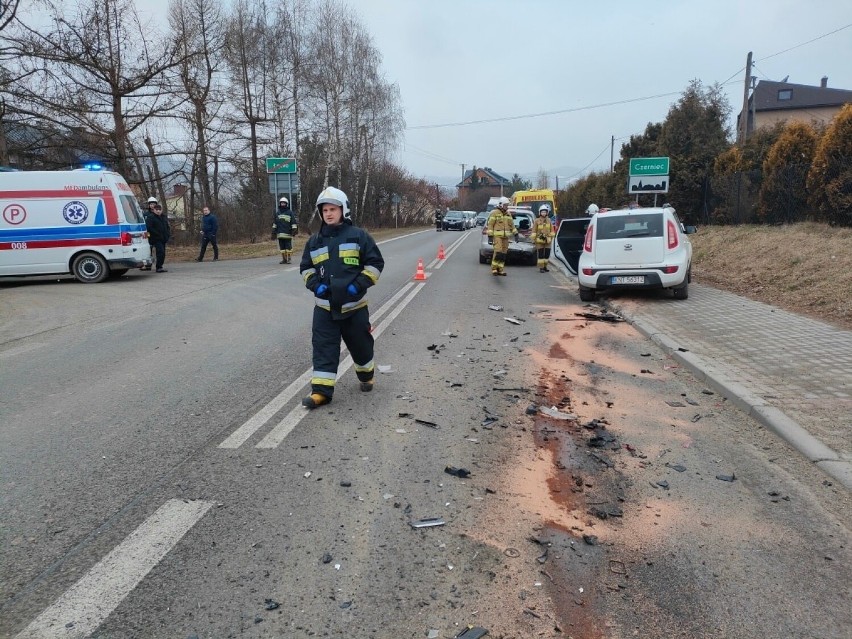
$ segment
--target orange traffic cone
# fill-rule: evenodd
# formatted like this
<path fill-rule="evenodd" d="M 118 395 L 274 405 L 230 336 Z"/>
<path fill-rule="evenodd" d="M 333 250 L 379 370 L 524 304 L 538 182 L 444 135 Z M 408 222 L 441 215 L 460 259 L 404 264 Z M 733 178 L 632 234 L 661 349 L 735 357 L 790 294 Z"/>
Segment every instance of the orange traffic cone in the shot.
<path fill-rule="evenodd" d="M 445 259 L 445 256 L 443 244 L 440 244 L 437 256 L 437 259 L 441 260 Z"/>
<path fill-rule="evenodd" d="M 421 257 L 418 261 L 417 269 L 413 280 L 419 281 L 427 279 L 424 269 L 423 259 Z"/>

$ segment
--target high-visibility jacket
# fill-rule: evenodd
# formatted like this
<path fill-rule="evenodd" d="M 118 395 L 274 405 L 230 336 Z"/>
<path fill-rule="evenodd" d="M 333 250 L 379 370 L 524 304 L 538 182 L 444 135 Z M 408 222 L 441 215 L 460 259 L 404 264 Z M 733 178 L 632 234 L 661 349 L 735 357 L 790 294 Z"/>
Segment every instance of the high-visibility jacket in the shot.
<path fill-rule="evenodd" d="M 314 297 L 317 306 L 330 312 L 333 319 L 342 319 L 352 312 L 367 305 L 366 290 L 377 282 L 384 267 L 384 259 L 373 238 L 363 229 L 353 226 L 349 220 L 344 219 L 343 223 L 337 226 L 322 225 L 319 232 L 311 236 L 306 244 L 300 264 L 300 270 L 306 287 L 314 293 L 320 284 L 328 285 L 328 293 L 322 298 Z M 347 288 L 354 283 L 358 291 L 353 296 Z"/>
<path fill-rule="evenodd" d="M 273 228 L 276 232 L 279 239 L 291 239 L 296 234 L 298 221 L 295 213 L 288 206 L 284 207 L 279 206 L 274 214 L 273 221 Z"/>
<path fill-rule="evenodd" d="M 487 223 L 487 236 L 497 238 L 504 237 L 508 238 L 517 234 L 512 217 L 509 213 L 503 213 L 501 209 L 495 208 L 489 217 Z"/>
<path fill-rule="evenodd" d="M 538 216 L 535 220 L 532 229 L 532 236 L 534 239 L 536 245 L 543 246 L 550 245 L 554 236 L 553 226 L 549 218 L 545 216 Z"/>

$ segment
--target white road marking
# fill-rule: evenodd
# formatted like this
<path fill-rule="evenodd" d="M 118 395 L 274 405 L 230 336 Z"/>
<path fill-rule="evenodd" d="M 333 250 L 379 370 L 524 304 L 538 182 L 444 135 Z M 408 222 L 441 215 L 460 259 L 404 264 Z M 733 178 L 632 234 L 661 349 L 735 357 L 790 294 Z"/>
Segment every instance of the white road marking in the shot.
<path fill-rule="evenodd" d="M 268 433 L 261 441 L 256 444 L 256 448 L 276 448 L 296 426 L 310 411 L 298 405 L 286 415 L 283 420 Z M 395 307 L 388 317 L 373 330 L 373 335 L 376 339 L 405 308 L 423 288 L 426 284 L 418 284 L 399 305 Z M 347 356 L 338 368 L 338 378 L 352 366 L 353 362 L 351 356 Z"/>
<path fill-rule="evenodd" d="M 198 501 L 188 502 L 173 498 L 162 506 L 61 596 L 57 601 L 38 616 L 16 639 L 81 639 L 90 635 L 119 605 L 123 600 L 201 518 L 213 506 L 213 502 Z"/>
<path fill-rule="evenodd" d="M 446 261 L 450 256 L 461 244 L 466 238 L 469 232 L 470 231 L 464 231 L 461 236 L 452 243 L 450 245 L 445 252 L 445 259 L 440 261 L 437 257 L 428 264 L 426 268 L 433 269 L 439 269 Z"/>
<path fill-rule="evenodd" d="M 265 406 L 219 444 L 219 448 L 236 449 L 242 445 L 270 419 L 279 411 L 311 380 L 313 369 L 308 369 Z M 396 293 L 372 315 L 371 320 L 375 320 L 379 318 L 391 308 L 413 286 L 413 282 L 409 282 Z"/>

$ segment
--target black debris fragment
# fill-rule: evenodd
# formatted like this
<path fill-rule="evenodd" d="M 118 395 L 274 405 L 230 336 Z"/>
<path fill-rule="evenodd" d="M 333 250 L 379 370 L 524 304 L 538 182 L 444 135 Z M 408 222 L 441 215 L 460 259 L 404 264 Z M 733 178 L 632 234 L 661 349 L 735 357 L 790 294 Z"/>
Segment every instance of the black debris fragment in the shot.
<path fill-rule="evenodd" d="M 528 415 L 533 415 L 537 413 L 538 413 L 538 408 L 535 404 L 531 404 L 526 408 L 525 413 Z"/>
<path fill-rule="evenodd" d="M 434 422 L 417 418 L 415 418 L 414 421 L 419 424 L 427 426 L 431 428 L 435 428 L 436 429 L 440 427 Z"/>
<path fill-rule="evenodd" d="M 676 401 L 667 400 L 665 403 L 672 407 L 684 407 L 686 406 L 682 402 Z"/>
<path fill-rule="evenodd" d="M 468 626 L 465 630 L 455 636 L 454 639 L 480 639 L 488 634 L 488 630 L 481 627 Z"/>
<path fill-rule="evenodd" d="M 645 357 L 650 357 L 651 355 L 651 353 L 641 353 L 640 356 Z"/>
<path fill-rule="evenodd" d="M 342 480 L 339 485 L 342 487 L 351 487 L 351 481 L 346 480 Z"/>
<path fill-rule="evenodd" d="M 688 469 L 684 466 L 679 464 L 671 464 L 667 462 L 665 466 L 674 470 L 681 473 L 686 471 Z"/>
<path fill-rule="evenodd" d="M 280 607 L 280 603 L 271 599 L 267 598 L 266 600 L 265 598 L 265 609 L 269 611 L 277 609 Z"/>
<path fill-rule="evenodd" d="M 496 494 L 496 490 L 486 487 L 485 490 L 486 494 Z"/>
<path fill-rule="evenodd" d="M 654 374 L 654 372 L 649 369 L 641 369 L 640 373 L 647 374 Z"/>
<path fill-rule="evenodd" d="M 487 417 L 481 422 L 481 426 L 485 428 L 489 427 L 500 420 L 496 417 L 490 416 L 488 417 Z"/>
<path fill-rule="evenodd" d="M 592 545 L 593 546 L 598 545 L 598 539 L 596 535 L 582 534 L 583 541 L 588 545 Z"/>
<path fill-rule="evenodd" d="M 703 393 L 701 394 L 710 395 L 714 395 L 714 392 L 706 389 L 705 389 L 701 391 Z"/>
<path fill-rule="evenodd" d="M 410 525 L 414 528 L 424 528 L 429 527 L 442 526 L 446 524 L 443 518 L 437 517 L 439 518 L 426 518 L 414 521 L 412 521 Z"/>
<path fill-rule="evenodd" d="M 700 414 L 696 414 L 691 418 L 691 422 L 693 423 L 697 423 L 702 417 L 702 415 Z"/>
<path fill-rule="evenodd" d="M 669 488 L 669 484 L 668 481 L 664 480 L 656 481 L 656 485 L 666 490 L 670 489 Z"/>
<path fill-rule="evenodd" d="M 716 475 L 716 479 L 723 481 L 729 482 L 733 482 L 736 478 L 734 473 L 733 475 L 733 473 L 729 475 L 719 474 Z"/>
<path fill-rule="evenodd" d="M 461 478 L 466 478 L 470 476 L 470 471 L 464 468 L 457 468 L 453 466 L 448 466 L 444 468 L 444 472 L 450 475 L 455 476 Z"/>
<path fill-rule="evenodd" d="M 432 344 L 428 346 L 427 345 L 427 350 L 433 351 L 434 350 L 438 348 L 438 345 L 436 344 Z"/>
<path fill-rule="evenodd" d="M 622 317 L 608 312 L 601 313 L 574 313 L 574 315 L 586 319 L 596 321 L 602 321 L 614 323 L 625 321 Z"/>
<path fill-rule="evenodd" d="M 688 349 L 682 347 L 678 347 L 678 351 L 681 352 L 688 352 Z"/>
<path fill-rule="evenodd" d="M 321 560 L 323 564 L 327 564 L 331 562 L 333 558 L 331 554 L 326 552 L 327 553 L 324 553 Z"/>
<path fill-rule="evenodd" d="M 398 415 L 398 417 L 403 418 L 412 416 L 411 415 L 411 413 L 407 412 L 399 412 Z"/>
<path fill-rule="evenodd" d="M 696 401 L 689 398 L 686 398 L 685 401 L 689 404 L 695 406 L 699 406 L 700 404 Z"/>
<path fill-rule="evenodd" d="M 340 609 L 347 609 L 351 607 L 352 603 L 352 601 L 345 601 L 340 604 Z"/>
<path fill-rule="evenodd" d="M 589 509 L 588 513 L 603 520 L 609 517 L 623 517 L 623 510 L 617 506 L 609 505 L 604 505 L 603 507 L 593 506 Z"/>

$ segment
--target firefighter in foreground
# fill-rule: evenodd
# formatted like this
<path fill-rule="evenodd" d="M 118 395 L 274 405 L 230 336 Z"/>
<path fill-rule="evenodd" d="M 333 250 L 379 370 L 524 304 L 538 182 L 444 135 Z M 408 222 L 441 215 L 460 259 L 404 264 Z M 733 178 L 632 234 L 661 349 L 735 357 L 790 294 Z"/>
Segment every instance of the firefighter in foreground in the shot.
<path fill-rule="evenodd" d="M 306 286 L 315 296 L 312 327 L 313 373 L 311 384 L 311 394 L 302 400 L 303 406 L 312 409 L 331 402 L 338 370 L 341 338 L 346 345 L 353 360 L 361 391 L 368 392 L 373 389 L 374 369 L 374 345 L 365 294 L 367 289 L 377 283 L 384 266 L 384 260 L 373 238 L 364 230 L 353 226 L 346 194 L 337 188 L 327 187 L 319 195 L 316 205 L 322 220 L 320 231 L 311 236 L 306 244 L 300 265 L 300 270 Z"/>
<path fill-rule="evenodd" d="M 518 234 L 515 228 L 512 216 L 508 213 L 509 199 L 505 197 L 500 197 L 497 206 L 491 213 L 487 222 L 487 236 L 493 239 L 492 276 L 506 276 L 505 267 L 508 252 L 509 238 L 513 235 L 517 242 Z"/>
<path fill-rule="evenodd" d="M 533 225 L 532 234 L 535 239 L 535 245 L 537 253 L 537 264 L 541 273 L 550 272 L 547 267 L 550 255 L 551 245 L 554 235 L 553 225 L 550 217 L 551 209 L 549 204 L 542 204 L 538 211 L 538 216 Z"/>
<path fill-rule="evenodd" d="M 279 264 L 287 264 L 291 263 L 293 237 L 298 234 L 297 219 L 295 213 L 290 209 L 287 197 L 281 197 L 279 201 L 279 205 L 274 215 L 273 224 L 273 229 L 277 234 L 279 248 L 282 258 Z"/>

